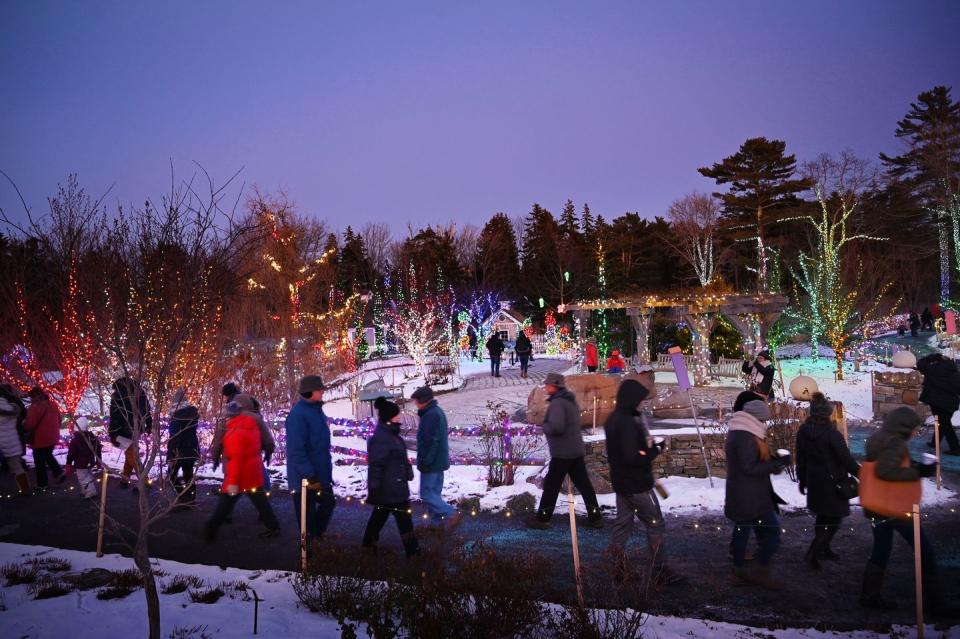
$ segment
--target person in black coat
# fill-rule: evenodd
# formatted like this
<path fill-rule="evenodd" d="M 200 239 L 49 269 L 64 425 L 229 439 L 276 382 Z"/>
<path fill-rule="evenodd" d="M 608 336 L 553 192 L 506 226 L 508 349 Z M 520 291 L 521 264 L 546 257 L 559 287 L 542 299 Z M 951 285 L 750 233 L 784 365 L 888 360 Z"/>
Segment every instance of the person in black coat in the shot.
<path fill-rule="evenodd" d="M 521 378 L 527 378 L 529 363 L 532 352 L 532 344 L 530 340 L 524 332 L 520 331 L 515 343 L 515 351 L 520 363 L 521 373 Z"/>
<path fill-rule="evenodd" d="M 779 505 L 787 503 L 774 493 L 770 475 L 779 474 L 790 461 L 789 456 L 778 458 L 772 454 L 765 440 L 770 409 L 764 401 L 755 400 L 746 402 L 742 411 L 734 413 L 729 422 L 725 450 L 727 474 L 724 514 L 735 523 L 730 546 L 734 564 L 734 576 L 742 581 L 759 585 L 769 589 L 782 588 L 770 575 L 769 565 L 779 545 L 780 528 L 779 517 Z M 760 569 L 754 572 L 746 571 L 745 557 L 751 529 L 755 534 L 759 543 Z"/>
<path fill-rule="evenodd" d="M 491 335 L 485 344 L 490 356 L 491 370 L 491 376 L 500 377 L 500 366 L 502 353 L 505 349 L 505 345 L 496 332 Z"/>
<path fill-rule="evenodd" d="M 859 476 L 859 465 L 852 457 L 844 439 L 832 420 L 833 406 L 821 393 L 813 393 L 810 404 L 809 417 L 799 429 L 797 435 L 797 475 L 801 494 L 807 494 L 807 508 L 816 515 L 815 535 L 804 559 L 811 568 L 819 569 L 819 559 L 835 559 L 839 557 L 830 548 L 830 542 L 839 529 L 841 520 L 850 514 L 849 500 L 838 493 L 837 483 L 848 475 Z"/>
<path fill-rule="evenodd" d="M 921 358 L 915 366 L 924 376 L 922 390 L 919 399 L 928 405 L 938 420 L 941 439 L 946 438 L 950 449 L 942 452 L 952 455 L 960 455 L 960 442 L 952 424 L 953 413 L 960 407 L 960 374 L 954 361 L 937 352 Z M 935 448 L 936 443 L 932 438 L 928 446 Z"/>
<path fill-rule="evenodd" d="M 184 389 L 180 389 L 174 394 L 168 428 L 169 434 L 167 455 L 168 477 L 178 496 L 177 500 L 181 505 L 194 504 L 196 496 L 196 486 L 194 480 L 194 466 L 199 462 L 200 450 L 197 432 L 199 417 L 198 409 L 186 400 Z"/>
<path fill-rule="evenodd" d="M 114 445 L 124 450 L 125 456 L 121 479 L 120 488 L 127 488 L 132 474 L 139 466 L 139 436 L 152 431 L 152 418 L 150 404 L 143 389 L 129 375 L 115 380 L 110 402 L 108 435 Z"/>
<path fill-rule="evenodd" d="M 409 490 L 408 482 L 413 479 L 412 467 L 408 460 L 406 446 L 400 435 L 399 408 L 396 404 L 380 397 L 375 403 L 378 419 L 376 430 L 367 443 L 368 457 L 368 494 L 366 503 L 374 507 L 363 534 L 362 547 L 369 552 L 375 552 L 380 532 L 392 513 L 398 527 L 407 557 L 417 554 L 419 550 L 410 513 Z"/>
<path fill-rule="evenodd" d="M 912 312 L 909 316 L 909 326 L 911 333 L 911 337 L 918 337 L 918 332 L 921 327 L 921 322 L 919 317 L 916 312 Z"/>
<path fill-rule="evenodd" d="M 748 390 L 754 394 L 756 398 L 765 401 L 769 401 L 773 396 L 773 383 L 775 370 L 771 360 L 771 355 L 769 351 L 765 350 L 759 353 L 753 362 L 745 360 L 742 366 L 742 372 L 747 376 Z"/>
<path fill-rule="evenodd" d="M 633 528 L 634 517 L 639 518 L 645 525 L 651 564 L 662 584 L 665 577 L 674 582 L 679 578 L 665 568 L 661 551 L 665 526 L 658 499 L 654 491 L 655 480 L 653 475 L 652 464 L 664 446 L 653 443 L 639 406 L 647 397 L 650 391 L 637 380 L 627 379 L 621 385 L 617 393 L 615 410 L 607 419 L 604 425 L 607 455 L 610 468 L 611 483 L 616 494 L 617 514 L 613 527 L 611 550 L 617 564 L 616 573 L 625 569 L 624 548 Z"/>
<path fill-rule="evenodd" d="M 923 310 L 920 317 L 921 321 L 921 331 L 934 331 L 933 324 L 934 318 L 928 307 Z"/>

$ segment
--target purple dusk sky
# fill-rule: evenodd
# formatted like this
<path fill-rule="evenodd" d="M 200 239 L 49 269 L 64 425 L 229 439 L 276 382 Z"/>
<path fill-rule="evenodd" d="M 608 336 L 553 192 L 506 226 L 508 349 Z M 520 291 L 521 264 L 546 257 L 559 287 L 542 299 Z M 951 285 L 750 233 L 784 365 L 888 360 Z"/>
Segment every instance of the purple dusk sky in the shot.
<path fill-rule="evenodd" d="M 652 218 L 685 192 L 712 188 L 695 170 L 734 152 L 748 136 L 782 138 L 799 160 L 848 148 L 867 158 L 899 149 L 893 130 L 917 94 L 937 84 L 952 86 L 954 99 L 960 98 L 960 1 L 938 1 L 562 2 L 558 1 L 418 2 L 136 2 L 5 0 L 0 7 L 0 168 L 14 178 L 34 212 L 46 211 L 46 199 L 69 172 L 77 172 L 88 191 L 98 195 L 114 182 L 109 206 L 160 196 L 169 187 L 171 159 L 180 178 L 189 177 L 196 161 L 221 180 L 243 166 L 242 181 L 266 191 L 284 189 L 302 212 L 327 220 L 336 229 L 387 220 L 399 234 L 407 227 L 452 221 L 481 225 L 496 211 L 523 216 L 535 201 L 558 213 L 567 197 L 610 219 L 630 210 Z M 17 217 L 21 206 L 6 181 L 0 184 L 0 207 Z"/>

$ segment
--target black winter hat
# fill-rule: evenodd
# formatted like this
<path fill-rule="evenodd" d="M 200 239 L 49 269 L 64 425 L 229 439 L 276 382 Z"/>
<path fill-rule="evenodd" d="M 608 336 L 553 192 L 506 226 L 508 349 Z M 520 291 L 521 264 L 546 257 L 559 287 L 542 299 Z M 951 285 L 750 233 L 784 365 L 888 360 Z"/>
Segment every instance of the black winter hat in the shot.
<path fill-rule="evenodd" d="M 317 375 L 309 375 L 303 377 L 300 381 L 298 392 L 302 395 L 307 395 L 313 392 L 313 391 L 324 390 L 325 388 L 321 377 Z"/>
<path fill-rule="evenodd" d="M 429 386 L 425 386 L 417 389 L 412 393 L 411 397 L 416 401 L 422 403 L 426 403 L 430 401 L 434 398 L 434 394 L 432 390 Z"/>
<path fill-rule="evenodd" d="M 388 423 L 401 412 L 398 405 L 382 397 L 376 399 L 374 403 L 380 421 L 384 423 Z"/>
<path fill-rule="evenodd" d="M 823 394 L 818 392 L 813 394 L 811 398 L 809 413 L 811 418 L 829 419 L 833 412 L 834 408 L 830 402 Z"/>
<path fill-rule="evenodd" d="M 233 382 L 227 382 L 222 388 L 222 395 L 226 397 L 231 399 L 240 392 L 239 387 Z"/>

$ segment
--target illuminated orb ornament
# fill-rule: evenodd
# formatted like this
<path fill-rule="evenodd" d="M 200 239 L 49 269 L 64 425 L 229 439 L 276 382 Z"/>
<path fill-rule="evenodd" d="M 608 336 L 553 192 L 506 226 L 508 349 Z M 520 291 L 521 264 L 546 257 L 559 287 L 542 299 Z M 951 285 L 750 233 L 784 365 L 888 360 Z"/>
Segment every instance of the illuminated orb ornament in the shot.
<path fill-rule="evenodd" d="M 893 355 L 892 362 L 893 367 L 909 369 L 915 368 L 917 363 L 917 357 L 912 351 L 902 350 L 897 352 Z"/>
<path fill-rule="evenodd" d="M 814 379 L 805 375 L 800 375 L 793 379 L 788 386 L 792 397 L 796 400 L 805 401 L 810 401 L 813 394 L 819 391 L 818 385 Z"/>

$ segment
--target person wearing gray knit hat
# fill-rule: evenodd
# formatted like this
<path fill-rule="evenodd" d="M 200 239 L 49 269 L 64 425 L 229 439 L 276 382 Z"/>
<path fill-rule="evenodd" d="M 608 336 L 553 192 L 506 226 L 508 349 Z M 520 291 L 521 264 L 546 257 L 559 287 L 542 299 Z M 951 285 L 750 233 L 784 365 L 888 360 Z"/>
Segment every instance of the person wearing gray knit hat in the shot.
<path fill-rule="evenodd" d="M 565 388 L 565 378 L 561 373 L 552 372 L 547 374 L 544 381 L 544 385 L 553 386 L 560 388 Z"/>
<path fill-rule="evenodd" d="M 428 386 L 418 387 L 412 394 L 410 398 L 421 404 L 429 403 L 434 397 L 434 391 Z"/>
<path fill-rule="evenodd" d="M 769 565 L 779 545 L 779 504 L 787 503 L 774 493 L 770 476 L 781 472 L 790 461 L 789 455 L 778 457 L 772 454 L 766 441 L 770 408 L 763 400 L 745 401 L 742 410 L 734 413 L 729 422 L 725 448 L 727 475 L 724 514 L 735 523 L 730 548 L 734 566 L 734 576 L 739 580 L 773 590 L 783 588 L 770 574 Z M 759 568 L 750 571 L 744 563 L 751 530 L 755 533 L 759 544 Z"/>
<path fill-rule="evenodd" d="M 815 570 L 820 568 L 820 560 L 839 558 L 830 548 L 830 542 L 839 530 L 842 519 L 850 514 L 849 499 L 855 495 L 855 481 L 852 486 L 847 478 L 849 474 L 855 477 L 859 474 L 859 464 L 852 458 L 845 441 L 832 419 L 833 404 L 819 391 L 811 396 L 809 417 L 799 428 L 796 439 L 797 461 L 797 477 L 801 494 L 806 494 L 807 508 L 816 515 L 814 538 L 804 558 L 808 566 Z M 846 496 L 839 491 L 844 482 L 849 486 L 843 490 L 849 490 Z"/>

